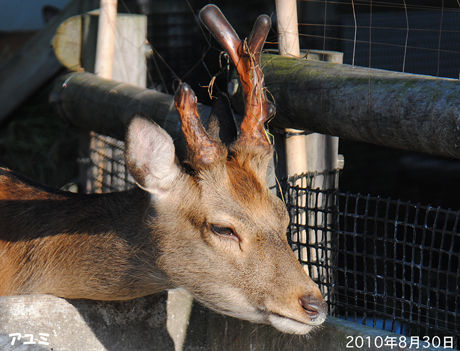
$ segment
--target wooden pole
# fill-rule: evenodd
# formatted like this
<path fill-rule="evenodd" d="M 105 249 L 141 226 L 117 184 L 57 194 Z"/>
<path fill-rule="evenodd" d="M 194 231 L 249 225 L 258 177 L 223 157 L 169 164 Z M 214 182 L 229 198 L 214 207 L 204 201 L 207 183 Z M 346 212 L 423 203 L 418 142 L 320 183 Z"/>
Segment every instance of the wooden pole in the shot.
<path fill-rule="evenodd" d="M 305 139 L 302 135 L 302 131 L 292 130 L 285 130 L 284 136 L 280 135 L 275 136 L 275 147 L 277 150 L 277 154 L 283 154 L 285 151 L 285 161 L 283 158 L 285 165 L 282 166 L 276 165 L 274 159 L 269 163 L 267 175 L 267 183 L 276 194 L 276 177 L 275 170 L 279 166 L 281 176 L 284 177 L 284 166 L 286 167 L 287 176 L 299 173 L 303 173 L 306 169 Z M 300 51 L 298 35 L 297 14 L 297 0 L 275 0 L 276 7 L 278 36 L 280 55 L 285 56 L 297 58 L 300 57 Z M 281 151 L 283 147 L 276 144 L 278 139 L 284 143 L 284 150 Z M 286 138 L 285 135 L 292 135 L 292 138 Z"/>
<path fill-rule="evenodd" d="M 117 0 L 101 0 L 98 19 L 96 52 L 95 55 L 95 65 L 94 70 L 95 74 L 102 78 L 108 79 L 112 79 L 114 58 L 116 32 L 117 12 Z M 99 136 L 91 132 L 89 149 L 98 152 L 94 153 L 97 158 L 92 160 L 94 164 L 89 170 L 94 176 L 89 178 L 87 184 L 87 192 L 93 192 L 100 193 L 104 192 L 104 185 L 105 171 L 109 166 L 111 150 L 103 145 L 107 137 Z M 92 55 L 91 51 L 89 54 Z"/>
<path fill-rule="evenodd" d="M 114 80 L 133 84 L 142 88 L 146 88 L 146 78 L 147 74 L 145 53 L 142 48 L 145 43 L 147 30 L 147 18 L 141 15 L 123 14 L 118 15 L 115 24 L 115 30 L 118 35 L 112 38 L 114 51 L 112 56 L 107 58 L 105 62 L 97 61 L 96 53 L 101 49 L 98 40 L 100 32 L 98 28 L 101 23 L 99 15 L 101 11 L 93 11 L 68 20 L 76 21 L 77 25 L 68 24 L 73 30 L 76 26 L 81 29 L 80 37 L 84 39 L 71 50 L 64 50 L 59 57 L 62 63 L 67 66 L 72 63 L 77 61 L 74 56 L 78 54 L 78 60 L 86 72 L 95 72 L 97 64 L 105 70 L 106 75 L 110 74 Z M 90 150 L 97 150 L 97 152 L 91 152 L 92 162 L 90 168 L 86 162 L 81 162 L 81 172 L 82 178 L 80 186 L 88 192 L 103 192 L 109 190 L 125 190 L 128 186 L 124 180 L 127 174 L 123 165 L 123 147 L 118 140 L 112 140 L 102 135 L 97 135 L 95 130 L 91 128 L 83 128 L 81 144 L 82 154 L 81 160 L 86 160 Z M 75 34 L 64 29 L 59 33 L 64 41 L 69 42 L 69 36 Z M 110 70 L 103 64 L 109 63 Z M 59 50 L 57 42 L 54 49 Z M 123 140 L 123 134 L 119 138 Z M 117 145 L 117 147 L 108 145 Z"/>
<path fill-rule="evenodd" d="M 99 23 L 98 28 L 97 43 L 96 56 L 95 73 L 102 78 L 111 79 L 112 77 L 113 63 L 115 47 L 116 26 L 117 12 L 117 0 L 101 0 L 100 4 Z"/>
<path fill-rule="evenodd" d="M 297 58 L 300 57 L 300 50 L 298 34 L 297 11 L 297 0 L 276 0 L 276 6 L 278 33 L 280 54 L 283 56 L 288 56 Z M 306 139 L 303 131 L 292 129 L 286 129 L 286 169 L 288 178 L 297 174 L 301 174 L 307 171 L 306 143 Z"/>
<path fill-rule="evenodd" d="M 276 6 L 280 55 L 289 57 L 300 58 L 300 48 L 298 34 L 297 7 L 297 0 L 276 0 Z M 285 129 L 286 170 L 288 179 L 307 172 L 308 171 L 307 158 L 307 139 L 304 131 L 295 129 Z M 299 243 L 300 251 L 296 248 L 295 252 L 302 262 L 306 262 L 308 255 L 311 259 L 315 252 L 311 249 L 309 256 L 306 245 L 308 233 L 307 228 L 307 212 L 298 208 L 307 208 L 307 194 L 304 192 L 297 192 L 295 198 L 291 196 L 292 206 L 298 209 L 295 213 L 291 213 L 291 223 L 296 225 L 297 231 L 292 234 L 291 240 L 295 243 Z M 316 271 L 304 269 L 313 278 L 318 278 Z M 288 181 L 291 186 L 302 186 L 300 178 L 292 183 Z"/>
<path fill-rule="evenodd" d="M 284 56 L 300 57 L 300 50 L 298 34 L 297 7 L 297 0 L 276 0 L 276 7 L 277 21 L 279 44 L 280 54 Z"/>

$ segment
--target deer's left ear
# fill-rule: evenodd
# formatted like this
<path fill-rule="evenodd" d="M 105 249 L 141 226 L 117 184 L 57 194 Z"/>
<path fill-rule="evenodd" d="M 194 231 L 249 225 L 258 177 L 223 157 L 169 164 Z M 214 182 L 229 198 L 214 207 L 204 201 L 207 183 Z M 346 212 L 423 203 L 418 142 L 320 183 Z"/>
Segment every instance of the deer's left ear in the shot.
<path fill-rule="evenodd" d="M 135 115 L 129 125 L 126 137 L 125 157 L 129 171 L 141 188 L 160 198 L 166 195 L 171 189 L 175 180 L 180 175 L 181 170 L 175 156 L 175 150 L 173 142 L 168 133 L 155 123 L 144 117 Z"/>

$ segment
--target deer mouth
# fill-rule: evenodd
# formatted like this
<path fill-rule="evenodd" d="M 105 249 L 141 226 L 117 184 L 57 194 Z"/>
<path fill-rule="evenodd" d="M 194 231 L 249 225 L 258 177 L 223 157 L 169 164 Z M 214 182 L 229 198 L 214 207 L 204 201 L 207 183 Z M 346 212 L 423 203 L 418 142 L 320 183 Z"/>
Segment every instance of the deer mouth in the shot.
<path fill-rule="evenodd" d="M 271 325 L 278 330 L 284 333 L 304 335 L 310 333 L 314 329 L 320 325 L 325 321 L 326 315 L 322 314 L 314 319 L 312 319 L 308 322 L 303 322 L 293 318 L 285 316 L 275 313 L 270 313 L 268 316 L 268 320 Z"/>

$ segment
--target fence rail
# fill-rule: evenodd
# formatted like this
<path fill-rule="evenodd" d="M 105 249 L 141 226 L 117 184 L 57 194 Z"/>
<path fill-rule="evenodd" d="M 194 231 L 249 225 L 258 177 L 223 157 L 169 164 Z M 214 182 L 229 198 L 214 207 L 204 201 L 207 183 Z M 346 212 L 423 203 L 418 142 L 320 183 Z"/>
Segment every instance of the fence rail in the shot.
<path fill-rule="evenodd" d="M 372 69 L 283 57 L 276 55 L 262 55 L 266 86 L 276 103 L 277 115 L 271 123 L 274 127 L 302 129 L 387 146 L 456 158 L 460 158 L 460 85 L 457 80 Z M 99 78 L 89 73 L 73 73 L 59 77 L 50 98 L 60 115 L 75 125 L 121 139 L 127 123 L 134 113 L 142 113 L 151 118 L 175 137 L 181 138 L 178 116 L 174 109 L 172 96 L 149 89 L 144 89 Z M 211 111 L 207 106 L 199 105 L 200 114 L 205 123 Z M 234 109 L 243 108 L 237 102 Z"/>

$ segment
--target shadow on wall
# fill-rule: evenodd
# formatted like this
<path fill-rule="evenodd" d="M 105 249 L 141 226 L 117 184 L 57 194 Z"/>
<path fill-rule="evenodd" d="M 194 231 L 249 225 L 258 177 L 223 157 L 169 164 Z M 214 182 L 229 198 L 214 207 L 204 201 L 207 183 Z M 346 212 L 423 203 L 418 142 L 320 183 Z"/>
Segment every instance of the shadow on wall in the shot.
<path fill-rule="evenodd" d="M 67 300 L 47 295 L 29 295 L 0 298 L 0 350 L 5 351 L 41 351 L 45 350 L 95 351 L 111 350 L 115 351 L 136 350 L 174 350 L 173 342 L 166 329 L 166 307 L 167 293 L 163 293 L 129 301 L 117 302 L 109 302 L 82 300 Z"/>
<path fill-rule="evenodd" d="M 151 350 L 155 349 L 162 350 L 174 350 L 174 344 L 168 333 L 166 326 L 166 321 L 167 317 L 166 310 L 167 293 L 163 293 L 128 301 L 118 302 L 110 302 L 79 300 L 68 300 L 78 311 L 99 342 L 104 346 L 104 350 Z"/>

